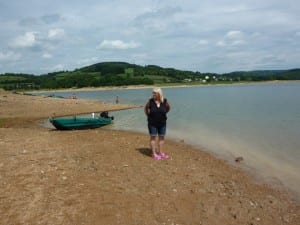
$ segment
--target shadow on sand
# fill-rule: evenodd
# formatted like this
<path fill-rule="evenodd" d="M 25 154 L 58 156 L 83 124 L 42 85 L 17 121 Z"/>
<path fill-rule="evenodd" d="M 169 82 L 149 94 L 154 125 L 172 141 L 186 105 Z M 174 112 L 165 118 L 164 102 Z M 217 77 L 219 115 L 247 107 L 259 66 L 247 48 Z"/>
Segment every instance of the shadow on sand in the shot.
<path fill-rule="evenodd" d="M 150 157 L 152 156 L 152 152 L 150 148 L 144 148 L 146 147 L 142 148 L 136 148 L 136 150 L 140 152 L 140 153 Z"/>

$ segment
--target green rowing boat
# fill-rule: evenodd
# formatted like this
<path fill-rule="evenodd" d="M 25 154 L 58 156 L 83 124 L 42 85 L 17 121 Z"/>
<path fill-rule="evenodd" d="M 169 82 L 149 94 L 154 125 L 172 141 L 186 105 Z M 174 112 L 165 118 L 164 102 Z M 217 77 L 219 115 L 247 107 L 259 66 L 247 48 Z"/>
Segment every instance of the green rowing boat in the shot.
<path fill-rule="evenodd" d="M 49 120 L 56 129 L 61 130 L 69 130 L 88 129 L 92 129 L 104 126 L 112 123 L 113 117 L 98 117 L 92 118 L 78 117 L 74 116 L 76 117 L 64 118 L 49 118 Z"/>

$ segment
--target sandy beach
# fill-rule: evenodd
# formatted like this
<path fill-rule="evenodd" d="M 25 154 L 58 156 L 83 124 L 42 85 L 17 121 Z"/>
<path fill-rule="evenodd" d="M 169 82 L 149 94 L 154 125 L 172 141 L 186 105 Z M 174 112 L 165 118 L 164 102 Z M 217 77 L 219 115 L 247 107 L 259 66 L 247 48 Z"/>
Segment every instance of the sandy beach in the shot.
<path fill-rule="evenodd" d="M 223 83 L 217 84 L 219 83 L 210 84 L 212 83 L 201 84 L 197 84 L 189 83 L 183 84 L 179 83 L 175 84 L 172 83 L 168 85 L 134 85 L 118 86 L 96 87 L 71 88 L 54 90 L 38 90 L 30 91 L 30 93 L 45 93 L 64 92 L 73 92 L 96 91 L 118 90 L 140 89 L 150 89 L 159 86 L 164 89 L 167 88 L 184 88 L 197 87 L 218 86 L 226 86 L 231 85 L 229 86 L 238 85 L 248 85 L 255 84 L 255 85 L 259 84 L 264 85 L 264 84 L 285 83 L 296 83 L 300 82 L 299 80 L 287 80 L 289 81 L 281 80 L 271 80 L 273 81 L 247 82 L 237 82 L 231 83 L 225 84 L 227 83 Z"/>
<path fill-rule="evenodd" d="M 51 116 L 59 116 L 128 109 L 136 106 L 132 105 L 110 104 L 94 100 L 72 99 L 63 99 L 15 94 L 0 90 L 0 225 L 27 224 L 64 224 L 68 225 L 85 224 L 90 225 L 95 224 L 135 224 L 139 225 L 172 224 L 205 224 L 209 225 L 220 224 L 272 225 L 287 224 L 300 225 L 300 205 L 291 194 L 260 182 L 245 172 L 234 166 L 205 152 L 184 143 L 166 140 L 165 151 L 172 157 L 167 160 L 156 161 L 151 158 L 148 146 L 148 136 L 138 133 L 100 129 L 73 131 L 60 131 L 42 126 L 40 122 Z"/>

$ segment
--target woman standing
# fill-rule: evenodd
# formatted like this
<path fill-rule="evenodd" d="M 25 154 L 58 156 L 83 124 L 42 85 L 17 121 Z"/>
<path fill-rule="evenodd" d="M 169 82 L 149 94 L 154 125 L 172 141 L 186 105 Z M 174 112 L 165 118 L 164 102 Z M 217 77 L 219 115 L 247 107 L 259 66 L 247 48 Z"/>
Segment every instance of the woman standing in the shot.
<path fill-rule="evenodd" d="M 148 128 L 150 136 L 150 147 L 152 151 L 152 157 L 157 160 L 162 159 L 166 159 L 170 157 L 167 154 L 163 153 L 163 149 L 164 139 L 166 132 L 166 128 L 167 114 L 170 110 L 170 106 L 166 98 L 163 97 L 163 93 L 161 89 L 162 88 L 154 88 L 152 93 L 152 97 L 147 103 L 144 108 L 144 111 L 148 119 Z M 156 143 L 156 138 L 158 135 L 158 146 Z"/>

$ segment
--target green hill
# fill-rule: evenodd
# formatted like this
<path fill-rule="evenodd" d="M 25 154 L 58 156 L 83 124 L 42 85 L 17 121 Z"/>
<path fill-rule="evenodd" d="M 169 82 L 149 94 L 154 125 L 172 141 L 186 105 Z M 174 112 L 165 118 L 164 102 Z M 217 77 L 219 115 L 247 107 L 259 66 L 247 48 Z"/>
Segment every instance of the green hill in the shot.
<path fill-rule="evenodd" d="M 76 69 L 72 71 L 62 71 L 44 74 L 38 76 L 30 74 L 18 74 L 10 73 L 0 74 L 0 87 L 8 90 L 27 89 L 47 89 L 70 88 L 95 87 L 108 86 L 144 85 L 161 84 L 187 83 L 192 84 L 221 83 L 229 83 L 243 81 L 256 81 L 279 80 L 300 80 L 300 69 L 284 70 L 241 71 L 223 74 L 208 73 L 204 73 L 189 71 L 178 70 L 173 68 L 165 68 L 154 65 L 141 66 L 124 62 L 103 62 Z"/>

